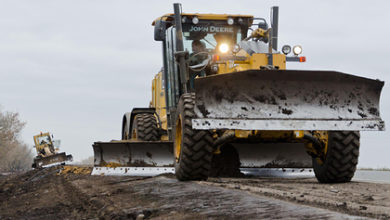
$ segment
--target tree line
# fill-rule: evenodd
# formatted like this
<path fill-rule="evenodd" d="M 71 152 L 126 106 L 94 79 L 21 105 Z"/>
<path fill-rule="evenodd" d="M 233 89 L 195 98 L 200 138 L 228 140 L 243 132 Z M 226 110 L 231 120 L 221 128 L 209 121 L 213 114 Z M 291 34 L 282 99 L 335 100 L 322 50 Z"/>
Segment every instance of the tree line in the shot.
<path fill-rule="evenodd" d="M 14 112 L 4 111 L 0 110 L 0 172 L 13 172 L 26 170 L 30 169 L 33 161 L 33 155 L 31 149 L 21 140 L 20 136 L 21 132 L 24 127 L 26 123 L 21 121 L 19 118 L 19 114 Z"/>

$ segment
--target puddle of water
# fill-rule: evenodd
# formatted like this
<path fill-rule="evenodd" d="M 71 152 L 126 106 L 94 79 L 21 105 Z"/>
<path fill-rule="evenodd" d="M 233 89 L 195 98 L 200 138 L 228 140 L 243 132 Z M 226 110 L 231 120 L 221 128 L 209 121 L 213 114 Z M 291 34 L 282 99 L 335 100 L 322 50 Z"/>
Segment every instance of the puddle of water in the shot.
<path fill-rule="evenodd" d="M 390 171 L 384 171 L 366 170 L 357 170 L 352 180 L 355 181 L 364 181 L 371 182 L 386 183 L 390 183 Z"/>
<path fill-rule="evenodd" d="M 296 168 L 260 168 L 262 169 L 254 168 L 241 168 L 241 170 L 244 174 L 263 177 L 267 177 L 294 178 L 314 178 L 315 176 L 313 169 L 309 168 L 304 169 Z M 357 170 L 352 180 L 353 181 L 378 182 L 376 183 L 390 183 L 390 171 L 386 171 L 364 170 Z"/>

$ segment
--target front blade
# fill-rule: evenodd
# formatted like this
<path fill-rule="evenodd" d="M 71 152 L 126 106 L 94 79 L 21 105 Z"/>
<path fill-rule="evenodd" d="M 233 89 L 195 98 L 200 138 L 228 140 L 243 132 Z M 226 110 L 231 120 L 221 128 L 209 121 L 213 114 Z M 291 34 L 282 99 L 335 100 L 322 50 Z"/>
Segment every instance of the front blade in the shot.
<path fill-rule="evenodd" d="M 99 175 L 112 176 L 137 176 L 146 177 L 155 176 L 163 174 L 167 174 L 169 173 L 174 174 L 175 172 L 175 168 L 173 167 L 94 167 L 91 173 L 91 175 L 96 175 L 101 176 Z"/>
<path fill-rule="evenodd" d="M 380 119 L 379 108 L 379 99 L 384 82 L 333 71 L 269 70 L 249 70 L 247 71 L 203 77 L 195 79 L 196 101 L 195 113 L 197 118 L 193 120 L 193 129 L 231 129 L 254 130 L 384 130 L 384 122 Z"/>
<path fill-rule="evenodd" d="M 49 165 L 55 164 L 59 164 L 64 163 L 68 161 L 72 161 L 73 159 L 72 155 L 66 155 L 65 152 L 61 152 L 63 153 L 59 153 L 45 157 L 37 158 L 34 159 L 34 167 L 45 167 Z"/>
<path fill-rule="evenodd" d="M 232 144 L 239 155 L 241 168 L 308 168 L 312 167 L 312 159 L 306 151 L 303 143 L 234 143 Z"/>
<path fill-rule="evenodd" d="M 93 144 L 94 156 L 94 166 L 103 166 L 114 167 L 118 166 L 127 167 L 168 167 L 173 166 L 172 142 L 162 141 L 145 142 L 143 141 L 112 141 L 110 142 L 96 142 Z"/>

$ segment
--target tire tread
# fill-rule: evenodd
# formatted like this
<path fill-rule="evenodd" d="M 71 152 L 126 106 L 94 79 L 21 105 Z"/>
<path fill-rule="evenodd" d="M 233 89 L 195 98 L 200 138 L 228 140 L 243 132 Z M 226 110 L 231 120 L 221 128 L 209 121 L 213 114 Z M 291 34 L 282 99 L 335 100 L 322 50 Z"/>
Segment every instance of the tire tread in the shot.
<path fill-rule="evenodd" d="M 211 163 L 213 150 L 213 139 L 210 131 L 204 130 L 196 130 L 192 129 L 192 123 L 191 119 L 195 116 L 194 110 L 195 104 L 195 93 L 189 93 L 187 94 L 183 94 L 179 102 L 178 109 L 178 114 L 181 114 L 182 120 L 182 132 L 184 132 L 182 140 L 182 149 L 179 161 L 175 166 L 176 170 L 176 175 L 177 179 L 186 181 L 187 180 L 205 180 L 208 178 L 211 167 Z"/>
<path fill-rule="evenodd" d="M 137 114 L 135 119 L 134 119 L 133 123 L 136 127 L 133 126 L 132 131 L 134 130 L 133 129 L 137 129 L 136 134 L 137 132 L 137 139 L 143 141 L 155 141 L 159 140 L 159 136 L 156 118 L 153 114 L 147 113 L 143 113 L 141 114 Z"/>
<path fill-rule="evenodd" d="M 349 182 L 352 178 L 355 172 L 358 161 L 360 142 L 360 136 L 359 132 L 355 131 L 330 131 L 329 134 L 328 147 L 328 151 L 324 163 L 321 165 L 317 163 L 316 159 L 313 159 L 313 164 L 315 175 L 319 182 L 326 183 L 336 183 Z"/>

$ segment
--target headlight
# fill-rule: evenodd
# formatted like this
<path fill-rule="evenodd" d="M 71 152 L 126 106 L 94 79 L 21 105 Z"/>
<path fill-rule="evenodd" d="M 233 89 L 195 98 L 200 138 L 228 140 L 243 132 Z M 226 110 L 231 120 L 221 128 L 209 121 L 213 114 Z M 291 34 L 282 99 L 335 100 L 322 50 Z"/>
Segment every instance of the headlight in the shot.
<path fill-rule="evenodd" d="M 229 49 L 229 47 L 226 43 L 222 43 L 219 47 L 220 48 L 218 48 L 221 53 L 227 53 Z"/>
<path fill-rule="evenodd" d="M 283 54 L 287 55 L 288 54 L 291 52 L 291 47 L 288 45 L 284 45 L 282 48 L 282 50 Z"/>
<path fill-rule="evenodd" d="M 293 53 L 296 55 L 298 55 L 302 53 L 302 47 L 298 45 L 296 46 L 294 46 L 293 49 Z"/>
<path fill-rule="evenodd" d="M 211 66 L 211 70 L 213 73 L 217 73 L 219 68 L 218 69 L 218 65 L 213 65 Z"/>
<path fill-rule="evenodd" d="M 198 24 L 199 22 L 198 16 L 197 18 L 196 16 L 192 18 L 193 25 L 194 24 Z"/>
<path fill-rule="evenodd" d="M 240 47 L 237 43 L 233 48 L 232 51 L 234 53 L 238 53 L 239 52 L 241 48 Z"/>
<path fill-rule="evenodd" d="M 227 20 L 227 24 L 229 25 L 233 25 L 234 22 L 233 18 L 229 17 Z"/>
<path fill-rule="evenodd" d="M 187 17 L 183 16 L 182 19 L 182 23 L 186 23 L 187 21 Z"/>

